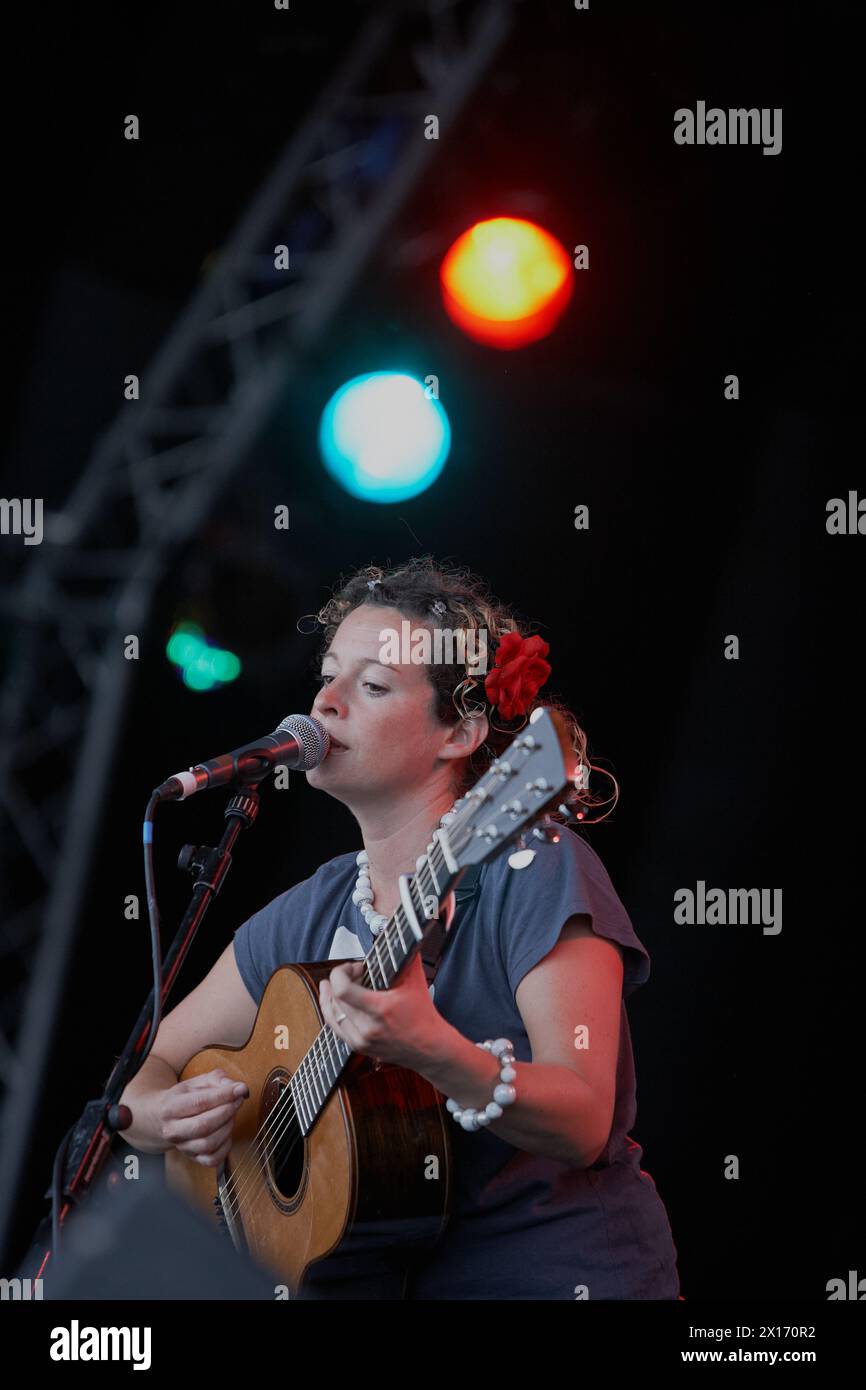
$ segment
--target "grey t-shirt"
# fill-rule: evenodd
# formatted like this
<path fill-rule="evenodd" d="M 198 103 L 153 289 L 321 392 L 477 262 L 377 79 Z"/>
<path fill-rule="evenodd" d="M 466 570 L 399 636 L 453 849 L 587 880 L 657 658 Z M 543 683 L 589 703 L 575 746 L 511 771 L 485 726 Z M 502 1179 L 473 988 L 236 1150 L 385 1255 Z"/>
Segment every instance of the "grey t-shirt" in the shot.
<path fill-rule="evenodd" d="M 626 1007 L 622 1002 L 614 1116 L 606 1150 L 589 1170 L 519 1149 L 487 1130 L 467 1133 L 448 1116 L 455 1173 L 453 1215 L 433 1249 L 395 1266 L 400 1275 L 388 1296 L 421 1299 L 675 1299 L 679 1291 L 675 1249 L 667 1213 L 650 1175 L 639 1167 L 643 1149 L 627 1134 L 635 1120 L 635 1070 Z M 594 933 L 620 943 L 624 960 L 623 1000 L 649 978 L 650 961 L 598 855 L 577 833 L 561 827 L 559 844 L 538 841 L 534 860 L 522 870 L 509 867 L 507 851 L 482 867 L 477 893 L 458 910 L 431 994 L 442 1016 L 472 1042 L 503 1036 L 512 1040 L 517 1061 L 532 1061 L 531 1048 L 514 994 L 522 978 L 553 949 L 565 922 L 574 914 L 588 914 Z M 351 900 L 358 870 L 354 851 L 334 858 L 248 919 L 234 934 L 235 957 L 242 980 L 258 1004 L 271 973 L 282 964 L 366 955 L 374 941 L 358 908 Z M 357 1261 L 350 1243 L 310 1269 L 306 1297 L 375 1297 L 364 1278 L 375 1265 Z M 315 1292 L 339 1281 L 344 1274 L 344 1292 Z"/>

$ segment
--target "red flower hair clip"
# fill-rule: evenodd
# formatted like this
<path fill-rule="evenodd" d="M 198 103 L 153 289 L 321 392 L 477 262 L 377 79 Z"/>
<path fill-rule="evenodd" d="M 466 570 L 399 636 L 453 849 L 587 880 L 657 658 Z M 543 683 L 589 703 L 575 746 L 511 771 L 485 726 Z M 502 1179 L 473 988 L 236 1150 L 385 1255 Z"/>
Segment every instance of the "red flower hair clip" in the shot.
<path fill-rule="evenodd" d="M 552 668 L 545 658 L 549 651 L 549 645 L 538 636 L 522 637 L 517 632 L 511 631 L 504 634 L 498 645 L 493 669 L 487 674 L 484 684 L 485 692 L 490 703 L 497 706 L 503 718 L 509 720 L 526 713 L 542 685 L 546 683 Z"/>

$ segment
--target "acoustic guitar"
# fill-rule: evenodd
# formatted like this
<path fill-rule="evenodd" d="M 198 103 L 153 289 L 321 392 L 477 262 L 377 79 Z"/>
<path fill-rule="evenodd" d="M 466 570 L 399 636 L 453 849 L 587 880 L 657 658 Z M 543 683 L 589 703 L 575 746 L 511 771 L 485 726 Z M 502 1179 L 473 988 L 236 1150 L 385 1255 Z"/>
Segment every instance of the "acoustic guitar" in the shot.
<path fill-rule="evenodd" d="M 309 1268 L 348 1241 L 435 1241 L 448 1223 L 452 1198 L 452 1161 L 445 1098 L 417 1072 L 357 1055 L 324 1022 L 318 999 L 320 983 L 341 961 L 332 960 L 279 966 L 267 983 L 249 1039 L 242 1047 L 214 1044 L 194 1054 L 181 1072 L 181 1081 L 221 1067 L 231 1079 L 245 1081 L 250 1094 L 235 1114 L 231 1150 L 218 1171 L 173 1148 L 165 1152 L 166 1182 L 219 1224 L 238 1249 L 275 1274 L 290 1296 L 296 1296 Z M 556 821 L 535 824 L 575 778 L 576 758 L 561 714 L 541 708 L 479 780 L 448 827 L 436 830 L 414 873 L 399 877 L 400 906 L 373 942 L 360 982 L 368 988 L 388 989 L 419 948 L 427 960 L 431 940 L 441 947 L 454 915 L 454 890 L 469 867 L 494 858 L 516 840 L 557 839 Z"/>

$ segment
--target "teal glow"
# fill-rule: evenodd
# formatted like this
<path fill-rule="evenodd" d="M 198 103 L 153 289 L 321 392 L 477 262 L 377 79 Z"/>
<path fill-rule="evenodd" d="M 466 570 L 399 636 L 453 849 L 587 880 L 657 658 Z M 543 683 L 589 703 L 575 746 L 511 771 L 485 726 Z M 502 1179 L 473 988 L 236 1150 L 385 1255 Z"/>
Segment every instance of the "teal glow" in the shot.
<path fill-rule="evenodd" d="M 240 660 L 233 652 L 216 647 L 207 639 L 198 625 L 190 622 L 180 622 L 173 631 L 166 645 L 166 654 L 180 672 L 184 683 L 189 689 L 199 692 L 207 691 L 237 679 L 242 669 Z"/>
<path fill-rule="evenodd" d="M 451 427 L 440 401 L 430 398 L 422 383 L 405 373 L 382 372 L 361 375 L 344 384 L 332 397 L 323 411 L 319 428 L 319 447 L 326 468 L 341 486 L 353 496 L 378 503 L 394 503 L 420 494 L 440 475 L 451 446 Z"/>

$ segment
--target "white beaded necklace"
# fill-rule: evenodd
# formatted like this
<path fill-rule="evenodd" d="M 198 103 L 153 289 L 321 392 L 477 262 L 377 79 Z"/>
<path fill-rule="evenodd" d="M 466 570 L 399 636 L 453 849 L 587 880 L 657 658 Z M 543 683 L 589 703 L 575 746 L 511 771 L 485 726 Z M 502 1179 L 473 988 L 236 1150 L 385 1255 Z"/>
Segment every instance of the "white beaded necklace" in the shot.
<path fill-rule="evenodd" d="M 360 866 L 352 901 L 359 909 L 374 936 L 379 933 L 389 920 L 386 916 L 376 911 L 373 904 L 373 895 L 369 870 L 369 860 L 366 850 L 361 850 L 356 857 L 356 863 Z M 443 828 L 453 820 L 466 795 L 456 800 L 449 810 L 444 813 L 439 822 L 439 827 Z M 424 862 L 426 855 L 419 855 L 416 861 L 416 870 L 420 869 Z"/>

